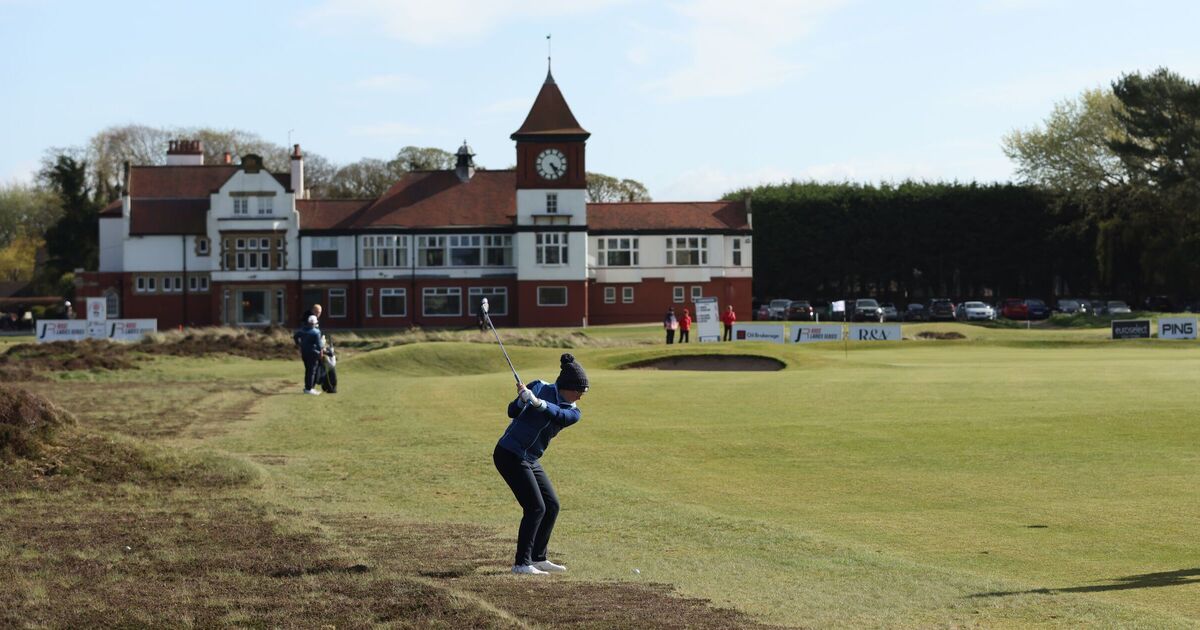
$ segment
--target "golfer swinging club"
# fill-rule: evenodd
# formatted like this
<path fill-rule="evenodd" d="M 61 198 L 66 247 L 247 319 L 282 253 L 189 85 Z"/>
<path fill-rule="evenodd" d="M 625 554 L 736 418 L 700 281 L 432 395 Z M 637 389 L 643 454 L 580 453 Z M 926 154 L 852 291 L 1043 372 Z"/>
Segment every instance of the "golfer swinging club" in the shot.
<path fill-rule="evenodd" d="M 496 468 L 511 489 L 524 511 L 519 528 L 516 555 L 512 572 L 518 574 L 542 574 L 567 571 L 566 567 L 550 561 L 547 556 L 547 547 L 559 510 L 559 503 L 554 488 L 539 461 L 551 439 L 563 429 L 579 421 L 582 414 L 575 403 L 588 391 L 588 376 L 571 354 L 561 354 L 561 370 L 554 384 L 538 380 L 526 385 L 517 380 L 517 398 L 508 405 L 508 416 L 513 419 L 494 449 L 493 457 Z"/>

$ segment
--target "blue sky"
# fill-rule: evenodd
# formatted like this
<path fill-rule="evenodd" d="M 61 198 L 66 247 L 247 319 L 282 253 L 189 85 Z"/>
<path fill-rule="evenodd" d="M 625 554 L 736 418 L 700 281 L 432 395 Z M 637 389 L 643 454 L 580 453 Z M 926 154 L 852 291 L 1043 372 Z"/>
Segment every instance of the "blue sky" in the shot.
<path fill-rule="evenodd" d="M 1184 1 L 1146 3 L 1050 0 L 845 0 L 640 2 L 621 0 L 313 0 L 305 2 L 101 2 L 57 0 L 0 0 L 0 182 L 29 179 L 46 147 L 80 144 L 105 126 L 131 123 L 242 128 L 284 145 L 289 138 L 341 164 L 364 157 L 388 158 L 406 144 L 454 149 L 467 138 L 484 166 L 503 169 L 515 161 L 509 134 L 520 125 L 546 74 L 546 33 L 553 33 L 553 73 L 581 124 L 593 134 L 588 146 L 588 170 L 642 180 L 658 200 L 710 199 L 739 186 L 798 179 L 871 181 L 913 179 L 997 181 L 1012 178 L 1012 167 L 999 148 L 1003 134 L 1041 122 L 1054 103 L 1129 72 L 1164 66 L 1200 80 L 1200 3 Z"/>

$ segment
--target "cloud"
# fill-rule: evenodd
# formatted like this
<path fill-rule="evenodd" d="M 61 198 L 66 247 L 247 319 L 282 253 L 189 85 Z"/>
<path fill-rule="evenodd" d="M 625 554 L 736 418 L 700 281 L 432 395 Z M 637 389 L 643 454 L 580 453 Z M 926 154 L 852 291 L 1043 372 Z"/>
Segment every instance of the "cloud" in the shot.
<path fill-rule="evenodd" d="M 380 137 L 389 137 L 419 135 L 425 131 L 420 128 L 403 123 L 395 122 L 385 122 L 376 124 L 354 126 L 349 129 L 349 134 L 357 136 Z"/>
<path fill-rule="evenodd" d="M 301 14 L 300 23 L 308 25 L 346 25 L 356 28 L 365 27 L 378 29 L 390 37 L 421 45 L 453 44 L 455 39 L 482 35 L 505 23 L 516 22 L 533 18 L 544 19 L 589 13 L 625 1 L 621 0 L 498 0 L 487 2 L 468 0 L 326 0 L 318 6 Z"/>
<path fill-rule="evenodd" d="M 664 44 L 684 52 L 686 59 L 683 66 L 671 73 L 646 85 L 648 90 L 667 100 L 740 95 L 786 82 L 804 71 L 806 65 L 793 59 L 788 48 L 808 35 L 821 19 L 844 4 L 844 0 L 761 0 L 753 2 L 729 2 L 725 0 L 693 0 L 673 7 L 684 23 L 681 31 L 660 33 L 659 51 L 667 56 L 672 52 L 661 49 Z M 630 52 L 630 58 L 636 62 L 649 57 L 645 51 L 635 46 Z"/>
<path fill-rule="evenodd" d="M 384 92 L 414 92 L 427 88 L 428 84 L 422 79 L 408 75 L 396 74 L 385 74 L 366 77 L 355 82 L 354 86 L 361 89 Z"/>

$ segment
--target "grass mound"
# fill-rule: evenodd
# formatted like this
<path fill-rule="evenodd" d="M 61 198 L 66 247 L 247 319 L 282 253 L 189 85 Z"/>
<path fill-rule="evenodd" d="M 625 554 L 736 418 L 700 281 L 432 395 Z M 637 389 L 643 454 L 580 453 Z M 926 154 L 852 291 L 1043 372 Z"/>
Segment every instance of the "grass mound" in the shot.
<path fill-rule="evenodd" d="M 476 343 L 430 343 L 406 345 L 374 351 L 359 355 L 352 360 L 355 366 L 406 376 L 455 376 L 507 372 L 509 368 L 500 349 L 493 340 L 492 346 Z M 557 372 L 559 354 L 558 350 L 521 347 L 509 347 L 506 342 L 506 348 L 511 359 L 523 372 L 536 373 L 533 369 L 549 366 L 540 373 Z"/>
<path fill-rule="evenodd" d="M 38 344 L 18 344 L 10 347 L 0 358 L 0 369 L 7 370 L 6 374 L 24 381 L 32 378 L 20 378 L 21 374 L 35 378 L 38 372 L 113 370 L 137 369 L 137 366 L 129 355 L 127 347 L 121 344 L 103 340 L 85 340 L 81 341 L 60 341 Z"/>
<path fill-rule="evenodd" d="M 623 369 L 679 370 L 688 371 L 778 371 L 786 368 L 786 363 L 776 358 L 757 355 L 735 354 L 694 354 L 688 355 L 668 356 L 638 361 L 624 365 Z"/>
<path fill-rule="evenodd" d="M 45 451 L 47 446 L 63 428 L 75 425 L 76 421 L 71 414 L 43 396 L 15 387 L 0 384 L 0 460 L 5 461 L 39 456 Z"/>
<path fill-rule="evenodd" d="M 933 340 L 958 340 L 967 339 L 966 335 L 956 331 L 922 331 L 916 334 L 916 337 L 920 339 Z"/>
<path fill-rule="evenodd" d="M 225 327 L 213 327 L 154 333 L 130 348 L 146 354 L 191 357 L 199 357 L 223 354 L 261 360 L 282 359 L 297 359 L 298 355 L 291 331 L 275 327 L 259 330 Z"/>
<path fill-rule="evenodd" d="M 458 342 L 482 344 L 495 344 L 495 338 L 490 330 L 480 331 L 474 328 L 462 330 L 440 329 L 424 329 L 416 327 L 407 330 L 382 334 L 351 332 L 338 335 L 337 340 L 340 347 L 369 351 L 411 344 L 437 342 Z M 645 344 L 643 340 L 630 337 L 599 337 L 580 330 L 546 329 L 510 329 L 500 328 L 499 333 L 506 347 L 559 348 L 564 349 L 612 347 Z"/>

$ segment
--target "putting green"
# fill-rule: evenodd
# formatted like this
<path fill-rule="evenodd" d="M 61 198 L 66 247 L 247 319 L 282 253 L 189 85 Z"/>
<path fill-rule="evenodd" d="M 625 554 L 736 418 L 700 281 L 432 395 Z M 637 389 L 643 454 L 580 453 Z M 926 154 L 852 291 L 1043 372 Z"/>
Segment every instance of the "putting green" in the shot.
<path fill-rule="evenodd" d="M 699 352 L 699 346 L 641 346 L 571 350 L 588 369 L 593 389 L 581 402 L 584 421 L 558 435 L 543 461 L 564 503 L 551 550 L 573 569 L 568 579 L 670 582 L 683 591 L 776 623 L 823 627 L 1058 626 L 1193 627 L 1200 623 L 1200 549 L 1195 545 L 1200 493 L 1199 346 L 1193 342 L 1108 343 L 1099 330 L 1045 332 L 944 325 L 925 329 L 965 331 L 966 341 L 910 341 L 866 346 L 725 344 L 702 347 L 704 351 L 759 354 L 780 359 L 788 368 L 777 372 L 683 372 L 616 369 L 634 361 Z M 277 396 L 263 403 L 259 418 L 216 442 L 233 453 L 283 453 L 288 463 L 270 469 L 270 489 L 279 502 L 326 512 L 376 513 L 421 522 L 469 522 L 514 536 L 520 510 L 491 465 L 490 452 L 507 421 L 504 410 L 514 391 L 499 349 L 482 344 L 424 343 L 367 353 L 343 362 L 339 396 Z M 561 349 L 508 348 L 523 379 L 554 379 Z"/>

